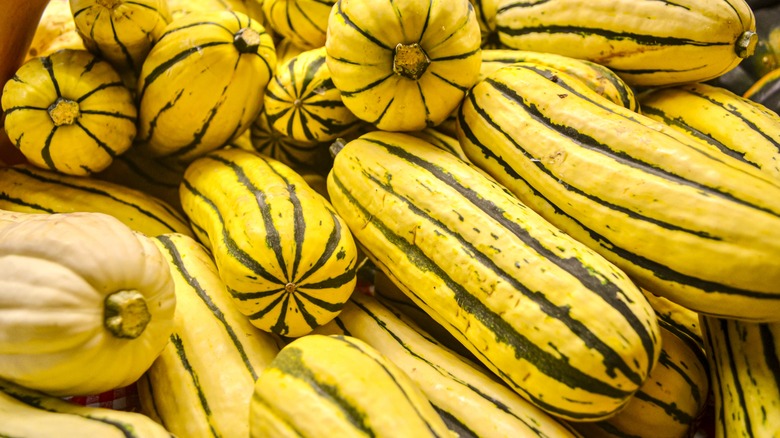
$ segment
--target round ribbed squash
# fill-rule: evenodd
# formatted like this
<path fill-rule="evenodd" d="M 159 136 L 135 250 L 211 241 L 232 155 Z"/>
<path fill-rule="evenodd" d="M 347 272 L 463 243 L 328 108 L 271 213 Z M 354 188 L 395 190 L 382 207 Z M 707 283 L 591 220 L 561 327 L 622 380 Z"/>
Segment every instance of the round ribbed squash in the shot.
<path fill-rule="evenodd" d="M 189 161 L 228 143 L 243 133 L 257 117 L 262 106 L 262 95 L 276 67 L 276 58 L 273 41 L 262 25 L 239 12 L 221 10 L 210 12 L 193 12 L 172 22 L 152 48 L 143 65 L 138 85 L 139 101 L 139 138 L 146 150 L 154 156 L 169 156 L 181 161 Z"/>
<path fill-rule="evenodd" d="M 263 0 L 262 10 L 269 26 L 281 37 L 290 39 L 292 43 L 304 49 L 310 49 L 323 46 L 325 42 L 329 15 L 335 0 Z"/>
<path fill-rule="evenodd" d="M 150 238 L 135 232 L 115 218 L 101 213 L 28 214 L 0 211 L 0 315 L 0 377 L 25 387 L 58 396 L 95 394 L 132 384 L 146 371 L 165 346 L 173 328 L 175 304 L 174 283 L 166 260 Z"/>
<path fill-rule="evenodd" d="M 2 96 L 2 108 L 5 113 L 5 129 L 9 137 L 30 163 L 38 167 L 72 175 L 83 176 L 105 169 L 115 157 L 128 149 L 136 136 L 136 109 L 131 91 L 124 85 L 120 76 L 111 65 L 85 50 L 63 49 L 48 56 L 31 59 L 18 69 L 15 76 L 4 85 Z"/>
<path fill-rule="evenodd" d="M 290 167 L 296 169 L 303 167 L 315 167 L 322 168 L 330 165 L 331 161 L 328 149 L 329 144 L 320 142 L 300 141 L 283 134 L 272 127 L 268 120 L 265 110 L 263 110 L 250 128 L 250 137 L 252 148 L 259 153 L 277 160 Z"/>
<path fill-rule="evenodd" d="M 327 61 L 334 84 L 341 92 L 343 102 L 355 115 L 382 130 L 395 131 L 414 131 L 439 124 L 455 109 L 467 91 L 478 80 L 481 62 L 480 49 L 480 29 L 473 6 L 468 0 L 430 0 L 372 1 L 338 0 L 332 9 L 329 19 L 326 43 Z"/>

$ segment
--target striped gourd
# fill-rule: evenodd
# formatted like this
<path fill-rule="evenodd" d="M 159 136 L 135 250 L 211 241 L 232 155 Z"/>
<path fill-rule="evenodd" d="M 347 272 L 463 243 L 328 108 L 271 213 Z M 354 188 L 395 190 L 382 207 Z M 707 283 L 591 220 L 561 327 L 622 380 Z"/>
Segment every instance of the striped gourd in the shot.
<path fill-rule="evenodd" d="M 262 9 L 262 1 L 254 0 L 166 0 L 173 20 L 177 19 L 194 12 L 206 12 L 220 9 L 236 11 L 246 15 L 253 20 L 259 22 L 265 26 L 265 18 Z"/>
<path fill-rule="evenodd" d="M 663 325 L 665 329 L 680 337 L 686 337 L 698 345 L 703 350 L 704 346 L 702 333 L 699 321 L 699 315 L 698 313 L 644 289 L 641 289 L 647 299 L 654 310 L 659 321 Z"/>
<path fill-rule="evenodd" d="M 287 61 L 305 51 L 309 49 L 298 46 L 289 38 L 282 38 L 275 44 L 277 59 L 277 73 L 279 73 L 281 66 L 286 64 Z"/>
<path fill-rule="evenodd" d="M 780 323 L 754 323 L 706 316 L 702 316 L 701 324 L 705 340 L 705 348 L 710 365 L 713 395 L 715 402 L 715 434 L 716 438 L 729 437 L 780 437 L 780 418 L 777 414 L 780 410 Z"/>
<path fill-rule="evenodd" d="M 160 37 L 164 28 L 172 20 L 166 0 L 69 0 L 71 10 L 77 31 L 89 51 L 111 63 L 117 70 L 130 72 L 132 78 L 138 73 L 155 40 Z"/>
<path fill-rule="evenodd" d="M 354 294 L 336 319 L 316 330 L 320 334 L 352 336 L 366 342 L 399 367 L 423 392 L 448 426 L 461 437 L 578 437 L 569 427 L 530 403 L 483 371 L 479 369 L 444 347 L 396 310 L 367 295 Z"/>
<path fill-rule="evenodd" d="M 562 71 L 553 75 L 530 64 L 515 64 L 495 72 L 472 89 L 459 114 L 459 140 L 468 157 L 550 222 L 615 263 L 642 287 L 700 313 L 756 320 L 774 319 L 780 310 L 780 228 L 780 183 L 754 167 L 716 151 L 667 126 L 604 99 L 595 99 L 561 86 Z"/>
<path fill-rule="evenodd" d="M 617 412 L 646 379 L 659 354 L 657 321 L 652 309 L 636 286 L 615 266 L 547 222 L 496 183 L 450 153 L 408 134 L 374 131 L 348 143 L 337 154 L 327 182 L 332 204 L 343 218 L 369 259 L 398 285 L 401 290 L 467 347 L 481 362 L 525 398 L 551 414 L 575 420 L 597 420 Z"/>
<path fill-rule="evenodd" d="M 264 108 L 250 127 L 250 137 L 252 148 L 258 152 L 279 161 L 292 168 L 297 169 L 304 167 L 328 168 L 332 161 L 328 151 L 329 143 L 300 141 L 283 134 L 272 127 L 268 119 Z"/>
<path fill-rule="evenodd" d="M 654 89 L 641 94 L 639 98 L 642 114 L 673 127 L 704 142 L 721 151 L 758 168 L 780 181 L 780 115 L 765 108 L 724 88 L 701 83 L 693 83 L 677 86 Z"/>
<path fill-rule="evenodd" d="M 264 0 L 261 5 L 268 24 L 280 37 L 288 39 L 301 48 L 310 49 L 320 47 L 325 44 L 327 29 L 328 17 L 335 0 Z"/>
<path fill-rule="evenodd" d="M 481 31 L 481 45 L 482 49 L 498 49 L 502 47 L 499 38 L 496 28 L 496 16 L 500 0 L 470 0 L 474 7 Z"/>
<path fill-rule="evenodd" d="M 359 128 L 362 121 L 343 105 L 339 90 L 334 86 L 326 61 L 326 54 L 324 46 L 299 53 L 280 66 L 266 89 L 263 99 L 264 105 L 263 110 L 271 126 L 283 135 L 298 141 L 312 143 L 329 141 L 346 135 Z"/>
<path fill-rule="evenodd" d="M 723 75 L 753 53 L 757 42 L 755 16 L 744 0 L 681 0 L 675 1 L 631 0 L 501 0 L 496 16 L 497 30 L 501 43 L 508 48 L 553 53 L 589 60 L 608 67 L 632 85 L 653 86 L 702 81 Z"/>
<path fill-rule="evenodd" d="M 478 80 L 480 62 L 480 30 L 473 7 L 468 0 L 433 0 L 425 2 L 414 0 L 387 2 L 368 2 L 340 0 L 333 6 L 328 23 L 328 31 L 326 43 L 327 61 L 333 82 L 340 91 L 344 104 L 359 118 L 374 125 L 379 129 L 393 131 L 414 131 L 437 125 L 444 121 L 458 105 L 469 88 Z"/>
<path fill-rule="evenodd" d="M 0 168 L 0 209 L 29 213 L 65 213 L 79 211 L 104 213 L 115 217 L 132 229 L 150 236 L 174 232 L 192 236 L 192 231 L 186 219 L 175 209 L 159 199 L 140 191 L 115 183 L 94 178 L 85 178 L 66 175 L 40 169 L 24 164 L 11 167 Z"/>
<path fill-rule="evenodd" d="M 276 68 L 276 57 L 272 38 L 261 24 L 236 11 L 215 10 L 206 12 L 194 12 L 170 23 L 152 48 L 143 64 L 138 83 L 138 139 L 149 153 L 155 156 L 168 156 L 187 162 L 210 151 L 221 147 L 243 133 L 257 117 L 262 107 L 262 95 Z"/>
<path fill-rule="evenodd" d="M 633 89 L 617 75 L 606 67 L 589 61 L 551 53 L 547 53 L 508 49 L 482 50 L 482 61 L 480 73 L 480 81 L 500 68 L 518 62 L 527 62 L 560 70 L 580 80 L 591 89 L 614 103 L 635 111 L 640 109 Z"/>
<path fill-rule="evenodd" d="M 5 115 L 4 128 L 8 136 L 29 162 L 38 167 L 72 175 L 84 176 L 105 169 L 114 158 L 130 148 L 137 133 L 136 126 L 137 111 L 131 91 L 124 85 L 119 75 L 110 64 L 84 50 L 63 49 L 48 56 L 32 59 L 20 67 L 2 89 L 1 105 Z"/>
<path fill-rule="evenodd" d="M 299 337 L 335 317 L 353 290 L 356 283 L 357 248 L 349 231 L 327 201 L 309 186 L 301 176 L 280 162 L 253 152 L 232 148 L 212 152 L 192 162 L 187 168 L 181 187 L 182 206 L 200 240 L 210 247 L 221 277 L 227 286 L 239 310 L 246 315 L 256 327 L 282 336 Z"/>
<path fill-rule="evenodd" d="M 249 436 L 249 407 L 254 381 L 280 350 L 272 336 L 253 327 L 247 318 L 236 309 L 210 255 L 203 246 L 190 237 L 178 234 L 167 234 L 155 237 L 154 242 L 163 254 L 170 267 L 175 287 L 176 309 L 173 332 L 165 348 L 148 370 L 138 387 L 142 411 L 161 422 L 170 432 L 179 437 L 211 436 L 244 437 Z"/>
<path fill-rule="evenodd" d="M 744 92 L 743 97 L 762 105 L 774 112 L 780 114 L 780 67 L 768 73 L 757 80 Z"/>
<path fill-rule="evenodd" d="M 360 340 L 349 336 L 312 334 L 294 340 L 285 346 L 257 380 L 250 408 L 251 438 L 278 437 L 375 437 L 379 438 L 402 437 L 451 437 L 447 428 L 423 393 L 401 369 L 371 346 Z"/>
<path fill-rule="evenodd" d="M 0 380 L 0 437 L 50 437 L 54 436 L 122 438 L 173 438 L 173 435 L 162 426 L 143 414 L 106 408 L 82 406 L 54 397 L 6 382 Z"/>
<path fill-rule="evenodd" d="M 576 429 L 588 438 L 684 438 L 692 436 L 709 401 L 710 380 L 707 360 L 701 347 L 686 337 L 679 337 L 661 321 L 662 350 L 658 363 L 643 386 L 638 390 L 623 410 L 608 419 L 598 422 L 572 424 Z"/>

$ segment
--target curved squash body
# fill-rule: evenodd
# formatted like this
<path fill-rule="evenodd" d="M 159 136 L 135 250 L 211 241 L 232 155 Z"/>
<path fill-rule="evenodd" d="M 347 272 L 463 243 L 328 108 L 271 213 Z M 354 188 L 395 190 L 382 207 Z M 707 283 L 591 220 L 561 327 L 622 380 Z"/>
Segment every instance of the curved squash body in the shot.
<path fill-rule="evenodd" d="M 376 131 L 348 143 L 337 154 L 327 183 L 332 204 L 343 218 L 368 257 L 412 299 L 519 394 L 549 413 L 569 419 L 594 420 L 609 416 L 621 408 L 644 381 L 659 356 L 657 318 L 639 290 L 617 268 L 537 215 L 504 189 L 455 156 L 408 134 Z"/>
<path fill-rule="evenodd" d="M 227 149 L 213 152 L 191 163 L 185 173 L 181 189 L 182 205 L 201 241 L 211 247 L 221 277 L 229 289 L 239 309 L 260 329 L 289 337 L 301 336 L 336 316 L 356 285 L 357 249 L 349 231 L 327 201 L 310 187 L 302 177 L 280 162 L 259 154 L 239 149 Z"/>
<path fill-rule="evenodd" d="M 262 9 L 262 5 L 263 1 L 259 0 L 166 0 L 173 19 L 177 19 L 194 12 L 208 12 L 216 10 L 224 10 L 235 11 L 243 14 L 265 26 L 265 21 Z"/>
<path fill-rule="evenodd" d="M 221 10 L 189 14 L 166 27 L 163 34 L 155 44 L 144 62 L 138 85 L 139 103 L 139 139 L 153 156 L 170 156 L 182 161 L 189 161 L 224 145 L 243 133 L 257 117 L 262 106 L 262 95 L 276 67 L 276 58 L 272 38 L 259 23 L 238 12 Z"/>
<path fill-rule="evenodd" d="M 289 40 L 297 46 L 306 50 L 321 47 L 325 44 L 328 22 L 328 18 L 335 0 L 263 0 L 262 5 L 262 10 L 269 26 L 280 36 Z"/>
<path fill-rule="evenodd" d="M 721 75 L 737 66 L 741 60 L 753 54 L 757 41 L 755 16 L 744 0 L 686 0 L 671 2 L 648 0 L 502 0 L 496 15 L 497 29 L 501 43 L 509 48 L 558 54 L 589 60 L 608 67 L 632 85 L 656 86 L 708 80 Z"/>
<path fill-rule="evenodd" d="M 334 86 L 326 61 L 326 54 L 324 46 L 316 49 L 309 50 L 293 57 L 282 65 L 269 84 L 264 95 L 264 105 L 263 110 L 272 127 L 283 135 L 290 137 L 294 140 L 311 143 L 329 141 L 346 135 L 360 127 L 361 121 L 343 104 L 339 90 Z"/>
<path fill-rule="evenodd" d="M 26 213 L 51 213 L 96 212 L 110 215 L 118 219 L 133 230 L 152 236 L 174 232 L 192 236 L 192 231 L 185 217 L 170 205 L 144 192 L 118 184 L 96 178 L 84 178 L 66 175 L 40 169 L 27 165 L 22 164 L 11 167 L 0 168 L 0 209 Z"/>
<path fill-rule="evenodd" d="M 481 32 L 481 49 L 498 49 L 502 48 L 496 28 L 496 18 L 500 0 L 470 0 L 474 7 L 480 28 Z"/>
<path fill-rule="evenodd" d="M 136 122 L 137 110 L 131 93 L 112 66 L 84 50 L 65 49 L 44 57 L 31 59 L 18 69 L 15 76 L 4 85 L 2 95 L 2 108 L 5 113 L 4 127 L 9 137 L 30 163 L 38 167 L 72 175 L 84 176 L 105 169 L 116 156 L 130 148 L 136 135 Z"/>
<path fill-rule="evenodd" d="M 283 348 L 257 381 L 251 404 L 250 425 L 252 438 L 296 436 L 310 438 L 326 436 L 355 438 L 368 436 L 380 438 L 399 437 L 451 437 L 444 423 L 425 396 L 410 378 L 391 361 L 365 342 L 349 336 L 312 334 L 295 340 Z"/>
<path fill-rule="evenodd" d="M 412 131 L 438 125 L 455 109 L 467 91 L 477 80 L 481 61 L 479 27 L 473 7 L 468 0 L 435 0 L 427 2 L 408 0 L 389 2 L 368 2 L 340 0 L 333 7 L 328 24 L 328 34 L 326 42 L 327 62 L 334 84 L 341 92 L 343 102 L 358 118 L 376 125 L 379 129 L 391 131 Z"/>
<path fill-rule="evenodd" d="M 638 285 L 697 312 L 753 320 L 772 320 L 780 313 L 780 197 L 780 183 L 755 168 L 689 138 L 663 124 L 602 99 L 595 99 L 557 84 L 566 73 L 543 71 L 532 64 L 516 64 L 496 71 L 471 90 L 459 113 L 459 139 L 468 157 L 516 195 L 523 202 L 576 239 L 603 255 L 625 271 Z"/>
<path fill-rule="evenodd" d="M 82 406 L 7 382 L 0 381 L 0 416 L 3 420 L 0 424 L 0 436 L 15 437 L 57 436 L 119 438 L 171 438 L 171 434 L 161 425 L 144 415 L 137 413 L 104 408 Z"/>
<path fill-rule="evenodd" d="M 703 350 L 704 346 L 703 337 L 700 325 L 698 313 L 665 298 L 644 289 L 641 289 L 643 293 L 653 308 L 661 324 L 666 330 L 671 332 L 680 338 L 687 338 L 697 345 Z"/>
<path fill-rule="evenodd" d="M 715 433 L 717 437 L 775 437 L 780 435 L 780 416 L 774 414 L 780 411 L 780 377 L 778 373 L 780 358 L 780 323 L 755 323 L 712 317 L 702 316 L 701 324 L 705 340 L 705 349 L 710 366 L 712 379 L 712 388 L 715 404 Z"/>
<path fill-rule="evenodd" d="M 559 421 L 533 405 L 480 369 L 433 341 L 428 333 L 422 331 L 396 310 L 367 295 L 355 293 L 335 320 L 315 330 L 319 334 L 352 336 L 368 344 L 399 367 L 422 391 L 452 430 L 461 432 L 460 436 L 489 437 L 544 437 L 571 438 L 579 436 L 563 422 Z"/>
<path fill-rule="evenodd" d="M 117 70 L 130 72 L 133 77 L 138 73 L 155 40 L 161 35 L 163 30 L 171 20 L 166 0 L 69 0 L 70 6 L 77 31 L 89 51 L 111 63 Z"/>
<path fill-rule="evenodd" d="M 760 78 L 744 92 L 743 97 L 755 102 L 780 115 L 780 67 L 768 73 Z"/>
<path fill-rule="evenodd" d="M 35 32 L 24 61 L 28 61 L 33 58 L 47 56 L 61 49 L 86 50 L 82 39 L 76 30 L 73 14 L 70 9 L 69 0 L 48 0 L 36 28 Z"/>
<path fill-rule="evenodd" d="M 319 168 L 328 167 L 331 161 L 328 150 L 329 143 L 299 141 L 276 130 L 270 123 L 264 108 L 250 128 L 250 140 L 253 150 L 279 161 L 292 168 L 297 169 L 304 167 L 312 167 Z"/>
<path fill-rule="evenodd" d="M 30 214 L 16 217 L 16 222 L 0 227 L 0 300 L 3 304 L 0 314 L 0 377 L 26 387 L 58 396 L 95 394 L 129 385 L 139 378 L 163 349 L 173 328 L 175 299 L 172 277 L 164 258 L 149 238 L 133 231 L 113 217 L 97 213 L 71 213 L 67 214 Z"/>
<path fill-rule="evenodd" d="M 158 420 L 173 434 L 180 437 L 212 436 L 245 437 L 249 435 L 249 405 L 255 381 L 264 368 L 271 362 L 279 350 L 272 336 L 253 327 L 247 318 L 236 309 L 209 253 L 194 239 L 178 234 L 156 236 L 153 240 L 170 266 L 175 288 L 177 305 L 173 331 L 165 348 L 139 382 L 138 389 L 142 412 Z"/>
<path fill-rule="evenodd" d="M 769 175 L 780 181 L 780 115 L 760 106 L 721 87 L 698 83 L 655 89 L 640 95 L 641 113 L 694 137 L 719 150 L 764 171 Z"/>

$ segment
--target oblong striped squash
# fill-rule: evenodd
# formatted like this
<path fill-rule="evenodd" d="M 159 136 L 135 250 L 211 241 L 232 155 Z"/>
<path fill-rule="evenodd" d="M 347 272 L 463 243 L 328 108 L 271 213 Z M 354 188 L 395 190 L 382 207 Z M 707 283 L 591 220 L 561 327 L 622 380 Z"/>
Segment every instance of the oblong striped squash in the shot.
<path fill-rule="evenodd" d="M 271 335 L 252 326 L 247 318 L 236 309 L 210 255 L 202 245 L 191 238 L 180 234 L 165 234 L 152 239 L 170 266 L 174 282 L 177 306 L 173 331 L 166 346 L 139 382 L 138 389 L 142 412 L 156 419 L 175 435 L 180 437 L 213 436 L 236 437 L 249 435 L 249 406 L 255 382 L 259 375 L 278 353 L 279 348 Z"/>
<path fill-rule="evenodd" d="M 280 162 L 253 152 L 232 148 L 212 152 L 192 162 L 187 168 L 181 187 L 182 206 L 200 240 L 210 247 L 220 274 L 240 311 L 249 317 L 253 325 L 263 330 L 287 337 L 299 337 L 336 316 L 356 285 L 357 247 L 348 229 L 326 200 L 309 186 L 301 176 Z"/>
<path fill-rule="evenodd" d="M 19 164 L 12 167 L 0 168 L 0 209 L 25 213 L 66 213 L 79 211 L 104 213 L 113 216 L 134 230 L 150 236 L 174 232 L 192 236 L 193 233 L 185 217 L 174 208 L 157 198 L 144 192 L 115 183 L 94 178 L 86 178 L 67 175 L 41 169 L 25 164 Z"/>
<path fill-rule="evenodd" d="M 272 38 L 261 24 L 236 11 L 214 10 L 206 12 L 194 12 L 170 23 L 150 51 L 143 65 L 138 83 L 138 139 L 151 155 L 173 157 L 182 161 L 189 161 L 224 145 L 242 134 L 256 118 L 262 106 L 262 95 L 276 68 L 276 57 Z"/>
<path fill-rule="evenodd" d="M 133 97 L 119 75 L 110 64 L 84 50 L 63 49 L 48 56 L 31 59 L 19 68 L 13 77 L 3 87 L 1 104 L 5 115 L 4 128 L 8 136 L 29 162 L 38 167 L 72 175 L 85 176 L 105 169 L 114 158 L 130 148 L 137 134 L 136 125 L 137 111 Z"/>
<path fill-rule="evenodd" d="M 710 148 L 658 122 L 603 99 L 595 99 L 559 85 L 563 72 L 553 75 L 530 64 L 519 63 L 498 70 L 472 89 L 459 114 L 459 139 L 466 155 L 525 203 L 567 233 L 615 263 L 640 286 L 697 312 L 756 320 L 775 319 L 780 311 L 780 234 L 780 183 L 757 169 Z"/>
<path fill-rule="evenodd" d="M 482 49 L 482 62 L 480 72 L 480 81 L 500 68 L 516 62 L 527 62 L 560 70 L 580 80 L 591 89 L 614 103 L 635 111 L 640 109 L 633 89 L 615 73 L 603 66 L 589 61 L 556 54 L 510 49 L 500 49 L 486 50 Z"/>
<path fill-rule="evenodd" d="M 73 16 L 76 30 L 81 37 L 87 50 L 111 63 L 117 70 L 129 72 L 135 78 L 154 42 L 161 34 L 170 21 L 171 17 L 166 0 L 69 0 L 71 12 Z"/>
<path fill-rule="evenodd" d="M 450 437 L 449 431 L 426 397 L 408 376 L 392 362 L 362 340 L 347 336 L 314 334 L 296 339 L 284 347 L 257 380 L 251 404 L 250 425 L 252 438 L 275 437 L 301 437 L 310 438 L 326 436 L 337 437 Z"/>
<path fill-rule="evenodd" d="M 263 0 L 262 5 L 262 10 L 269 26 L 281 37 L 288 39 L 296 45 L 304 49 L 310 49 L 320 47 L 325 44 L 328 22 L 328 17 L 336 0 Z"/>
<path fill-rule="evenodd" d="M 537 408 L 488 374 L 445 348 L 396 310 L 367 295 L 355 293 L 335 320 L 315 330 L 318 334 L 352 336 L 370 345 L 400 368 L 423 392 L 451 430 L 458 432 L 461 437 L 519 436 L 526 437 L 575 437 L 579 436 L 569 426 Z"/>
<path fill-rule="evenodd" d="M 743 97 L 760 104 L 766 107 L 773 112 L 780 114 L 780 67 L 768 73 L 757 80 L 743 93 Z"/>
<path fill-rule="evenodd" d="M 143 414 L 104 408 L 83 406 L 0 380 L 0 418 L 0 436 L 12 437 L 59 436 L 89 436 L 111 438 L 172 438 L 171 434 L 162 426 Z"/>
<path fill-rule="evenodd" d="M 584 2 L 577 0 L 502 0 L 497 11 L 496 22 L 500 41 L 504 46 L 516 49 L 554 53 L 589 60 L 608 67 L 632 85 L 656 86 L 708 80 L 724 74 L 738 65 L 740 61 L 753 53 L 757 42 L 755 16 L 745 0 L 679 0 L 674 2 L 651 0 L 595 0 Z"/>
<path fill-rule="evenodd" d="M 327 168 L 331 165 L 331 160 L 328 150 L 329 144 L 321 142 L 299 141 L 276 130 L 270 123 L 264 108 L 250 127 L 250 140 L 253 150 L 279 161 L 292 168 L 297 169 L 304 167 Z"/>
<path fill-rule="evenodd" d="M 282 134 L 295 140 L 312 143 L 329 141 L 346 135 L 358 129 L 363 122 L 359 119 L 343 104 L 339 90 L 334 86 L 326 61 L 326 54 L 324 46 L 297 54 L 280 66 L 266 89 L 263 99 L 264 105 L 263 110 L 271 126 Z"/>
<path fill-rule="evenodd" d="M 670 331 L 678 337 L 688 338 L 699 346 L 703 350 L 704 346 L 703 337 L 698 313 L 644 289 L 641 289 L 647 299 L 653 308 L 660 322 L 666 330 Z"/>
<path fill-rule="evenodd" d="M 649 304 L 636 287 L 617 267 L 548 223 L 504 189 L 450 153 L 408 134 L 374 131 L 346 144 L 336 155 L 328 180 L 328 190 L 334 207 L 348 225 L 364 252 L 396 285 L 520 395 L 551 414 L 575 420 L 596 420 L 616 413 L 645 380 L 659 356 L 657 320 Z"/>
<path fill-rule="evenodd" d="M 702 316 L 701 324 L 705 339 L 705 348 L 710 365 L 712 380 L 712 389 L 715 402 L 715 433 L 717 437 L 773 437 L 780 436 L 780 416 L 776 415 L 780 410 L 780 323 L 754 323 L 714 317 Z"/>
<path fill-rule="evenodd" d="M 661 322 L 662 351 L 658 363 L 651 373 L 649 378 L 635 394 L 625 408 L 608 419 L 598 422 L 571 424 L 587 438 L 684 438 L 692 436 L 709 401 L 710 389 L 708 362 L 703 350 L 688 337 L 679 337 Z"/>
<path fill-rule="evenodd" d="M 327 61 L 333 82 L 341 92 L 343 102 L 358 118 L 373 124 L 379 129 L 393 131 L 415 131 L 440 124 L 455 109 L 467 91 L 477 81 L 480 64 L 480 30 L 473 7 L 468 0 L 406 0 L 390 2 L 368 2 L 340 0 L 333 6 L 328 23 L 328 32 L 326 41 Z"/>
<path fill-rule="evenodd" d="M 699 139 L 717 149 L 762 170 L 780 181 L 780 115 L 765 108 L 724 88 L 701 83 L 693 83 L 678 86 L 653 89 L 640 95 L 641 113 L 647 116 Z"/>

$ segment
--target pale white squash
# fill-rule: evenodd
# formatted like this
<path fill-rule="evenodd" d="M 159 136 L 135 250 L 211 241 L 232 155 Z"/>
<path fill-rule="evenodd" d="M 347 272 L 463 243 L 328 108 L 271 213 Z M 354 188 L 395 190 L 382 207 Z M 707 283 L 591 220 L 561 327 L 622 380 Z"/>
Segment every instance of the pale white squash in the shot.
<path fill-rule="evenodd" d="M 175 303 L 174 285 L 168 264 L 154 243 L 147 237 L 134 231 L 114 217 L 102 213 L 88 212 L 53 214 L 19 214 L 0 210 L 0 377 L 25 387 L 57 396 L 96 394 L 131 384 L 145 372 L 167 343 L 173 327 Z"/>

